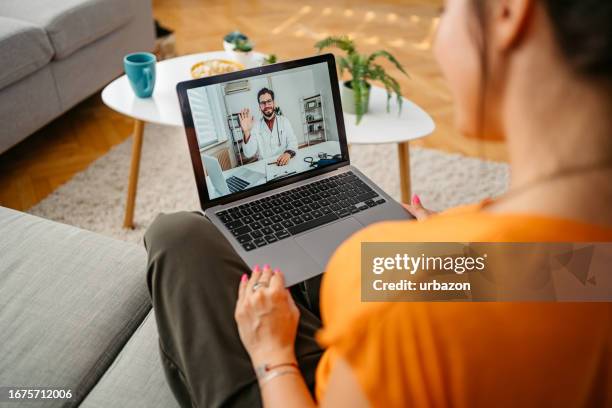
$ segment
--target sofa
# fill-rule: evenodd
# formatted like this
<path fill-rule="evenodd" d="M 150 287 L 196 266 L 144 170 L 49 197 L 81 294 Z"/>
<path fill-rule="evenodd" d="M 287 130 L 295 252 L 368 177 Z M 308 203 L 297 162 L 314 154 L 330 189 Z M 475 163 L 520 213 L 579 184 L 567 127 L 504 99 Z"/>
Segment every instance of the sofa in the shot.
<path fill-rule="evenodd" d="M 45 387 L 72 390 L 72 401 L 53 400 L 7 403 L 6 394 L 0 396 L 0 406 L 21 407 L 48 407 L 71 406 L 94 407 L 179 407 L 164 378 L 158 350 L 158 335 L 146 284 L 146 253 L 143 247 L 116 240 L 90 232 L 9 209 L 0 207 L 0 394 L 3 387 L 36 388 Z"/>
<path fill-rule="evenodd" d="M 125 54 L 136 51 L 149 51 L 154 49 L 154 25 L 150 0 L 0 0 L 0 125 L 0 153 L 5 151 L 101 88 L 122 72 L 122 58 Z"/>

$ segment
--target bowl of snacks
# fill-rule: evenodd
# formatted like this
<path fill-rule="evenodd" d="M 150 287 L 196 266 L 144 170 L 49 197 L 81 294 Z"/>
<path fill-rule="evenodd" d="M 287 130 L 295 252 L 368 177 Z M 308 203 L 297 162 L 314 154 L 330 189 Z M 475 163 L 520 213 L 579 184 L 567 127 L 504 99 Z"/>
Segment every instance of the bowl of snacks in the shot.
<path fill-rule="evenodd" d="M 212 59 L 210 60 L 202 61 L 195 64 L 191 67 L 191 75 L 194 79 L 237 71 L 245 69 L 244 65 L 236 61 L 221 59 Z"/>

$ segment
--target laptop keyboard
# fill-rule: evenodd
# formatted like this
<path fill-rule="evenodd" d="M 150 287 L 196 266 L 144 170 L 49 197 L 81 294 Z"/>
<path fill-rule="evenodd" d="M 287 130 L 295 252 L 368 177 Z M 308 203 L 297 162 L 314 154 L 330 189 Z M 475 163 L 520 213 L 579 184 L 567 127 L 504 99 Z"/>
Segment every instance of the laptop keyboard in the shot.
<path fill-rule="evenodd" d="M 351 172 L 346 172 L 305 185 L 215 213 L 246 251 L 249 251 L 329 223 L 336 220 L 385 203 L 385 199 L 381 197 L 369 186 Z"/>
<path fill-rule="evenodd" d="M 249 184 L 248 182 L 238 177 L 234 176 L 231 176 L 225 180 L 231 193 L 233 193 L 244 190 Z"/>

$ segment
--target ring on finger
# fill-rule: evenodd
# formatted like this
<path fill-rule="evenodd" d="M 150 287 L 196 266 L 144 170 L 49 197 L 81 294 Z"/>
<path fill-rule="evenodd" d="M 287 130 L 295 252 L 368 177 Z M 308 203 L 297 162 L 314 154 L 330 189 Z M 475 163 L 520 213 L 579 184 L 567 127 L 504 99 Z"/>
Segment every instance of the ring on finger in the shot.
<path fill-rule="evenodd" d="M 268 282 L 264 282 L 258 281 L 253 285 L 252 290 L 254 292 L 261 287 L 268 287 L 269 285 L 269 283 Z"/>

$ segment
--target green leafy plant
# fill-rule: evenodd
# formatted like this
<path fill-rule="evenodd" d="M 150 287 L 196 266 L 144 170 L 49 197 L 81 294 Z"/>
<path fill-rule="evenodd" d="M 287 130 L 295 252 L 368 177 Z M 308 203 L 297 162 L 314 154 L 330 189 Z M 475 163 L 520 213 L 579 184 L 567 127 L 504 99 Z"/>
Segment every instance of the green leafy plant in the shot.
<path fill-rule="evenodd" d="M 264 65 L 267 65 L 276 63 L 278 59 L 277 60 L 277 56 L 274 54 L 268 54 L 264 59 Z"/>
<path fill-rule="evenodd" d="M 239 31 L 236 30 L 229 33 L 224 37 L 224 41 L 234 44 L 233 43 L 239 40 L 248 40 L 248 37 L 244 34 Z"/>
<path fill-rule="evenodd" d="M 247 40 L 239 40 L 234 42 L 234 50 L 240 52 L 249 52 L 253 50 L 253 46 L 251 42 Z"/>
<path fill-rule="evenodd" d="M 224 41 L 233 45 L 235 51 L 242 52 L 249 52 L 253 50 L 253 44 L 249 40 L 247 36 L 239 31 L 234 31 L 224 36 Z"/>
<path fill-rule="evenodd" d="M 385 58 L 407 76 L 409 76 L 397 59 L 390 52 L 383 50 L 379 50 L 369 54 L 358 54 L 354 41 L 345 36 L 330 36 L 316 43 L 315 46 L 320 53 L 323 49 L 330 47 L 336 47 L 346 52 L 346 56 L 341 56 L 337 58 L 338 68 L 341 76 L 346 70 L 351 74 L 352 78 L 348 84 L 353 91 L 355 102 L 355 111 L 357 118 L 357 123 L 359 123 L 367 108 L 369 96 L 369 90 L 371 86 L 369 81 L 381 81 L 387 92 L 387 113 L 390 109 L 390 101 L 393 95 L 396 95 L 398 106 L 398 114 L 401 114 L 402 104 L 401 89 L 398 81 L 387 73 L 383 67 L 375 62 L 380 57 Z"/>

